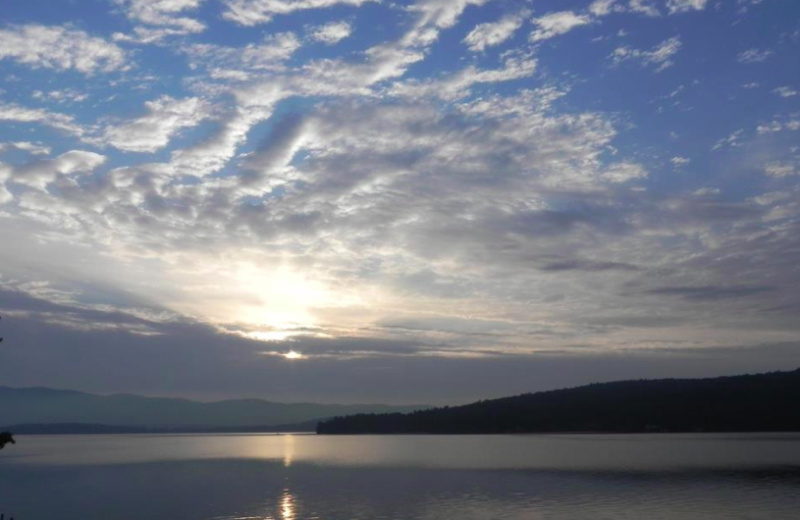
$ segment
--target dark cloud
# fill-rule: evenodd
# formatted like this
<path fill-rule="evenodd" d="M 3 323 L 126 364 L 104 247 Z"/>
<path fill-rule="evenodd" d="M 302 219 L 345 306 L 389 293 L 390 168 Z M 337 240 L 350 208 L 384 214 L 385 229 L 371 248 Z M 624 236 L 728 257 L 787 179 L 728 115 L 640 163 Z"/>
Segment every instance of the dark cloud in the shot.
<path fill-rule="evenodd" d="M 776 287 L 766 286 L 710 286 L 686 287 L 681 286 L 675 287 L 661 287 L 647 291 L 647 294 L 658 296 L 675 296 L 689 301 L 698 302 L 704 302 L 731 299 L 743 298 L 770 292 L 775 291 Z"/>
<path fill-rule="evenodd" d="M 193 397 L 204 399 L 249 396 L 285 401 L 456 403 L 482 398 L 577 385 L 592 382 L 645 377 L 694 377 L 793 368 L 800 365 L 800 343 L 694 348 L 675 346 L 664 349 L 628 348 L 599 352 L 588 344 L 521 355 L 481 349 L 463 351 L 440 342 L 349 337 L 327 338 L 300 336 L 281 342 L 261 342 L 222 332 L 201 323 L 183 320 L 146 323 L 158 334 L 144 335 L 121 328 L 100 329 L 67 327 L 38 318 L 36 312 L 79 314 L 88 320 L 127 324 L 140 321 L 123 317 L 117 312 L 102 312 L 52 304 L 6 291 L 2 293 L 4 305 L 17 304 L 26 308 L 25 314 L 5 316 L 1 323 L 5 340 L 0 351 L 0 379 L 8 386 L 41 385 L 105 393 L 126 392 Z M 293 362 L 264 352 L 287 352 L 291 349 L 303 352 L 309 358 Z M 445 356 L 449 349 L 453 353 L 484 354 L 478 357 Z"/>
<path fill-rule="evenodd" d="M 564 271 L 583 271 L 592 272 L 615 271 L 640 271 L 639 267 L 631 264 L 620 262 L 608 262 L 594 261 L 579 259 L 568 259 L 570 260 L 557 261 L 551 262 L 540 266 L 539 269 L 546 271 L 551 271 L 555 272 Z"/>

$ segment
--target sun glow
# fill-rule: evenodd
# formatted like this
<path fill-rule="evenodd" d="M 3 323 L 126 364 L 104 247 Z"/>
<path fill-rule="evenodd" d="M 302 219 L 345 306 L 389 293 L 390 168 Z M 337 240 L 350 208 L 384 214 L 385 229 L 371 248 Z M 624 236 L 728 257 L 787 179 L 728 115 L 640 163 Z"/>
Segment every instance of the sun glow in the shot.
<path fill-rule="evenodd" d="M 261 341 L 281 341 L 300 334 L 308 334 L 320 325 L 319 310 L 336 308 L 346 305 L 338 292 L 334 293 L 323 280 L 318 279 L 311 270 L 307 272 L 292 264 L 290 260 L 254 259 L 234 261 L 226 263 L 219 260 L 209 261 L 195 270 L 185 269 L 179 276 L 182 293 L 172 306 L 186 314 L 204 317 L 223 326 L 224 331 L 238 334 Z"/>
<path fill-rule="evenodd" d="M 300 353 L 293 350 L 290 350 L 289 352 L 282 354 L 285 358 L 290 360 L 305 359 L 305 356 Z"/>

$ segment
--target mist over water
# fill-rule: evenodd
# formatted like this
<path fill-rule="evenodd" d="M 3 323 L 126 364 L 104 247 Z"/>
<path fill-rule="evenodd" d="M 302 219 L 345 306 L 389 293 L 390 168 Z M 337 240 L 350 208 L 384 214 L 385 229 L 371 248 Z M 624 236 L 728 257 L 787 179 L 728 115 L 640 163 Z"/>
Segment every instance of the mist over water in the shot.
<path fill-rule="evenodd" d="M 106 520 L 126 519 L 175 520 L 269 519 L 273 520 L 474 519 L 731 519 L 793 519 L 800 508 L 800 436 L 791 434 L 727 435 L 690 435 L 413 436 L 207 435 L 74 436 L 24 436 L 14 448 L 0 454 L 0 510 L 19 519 Z"/>

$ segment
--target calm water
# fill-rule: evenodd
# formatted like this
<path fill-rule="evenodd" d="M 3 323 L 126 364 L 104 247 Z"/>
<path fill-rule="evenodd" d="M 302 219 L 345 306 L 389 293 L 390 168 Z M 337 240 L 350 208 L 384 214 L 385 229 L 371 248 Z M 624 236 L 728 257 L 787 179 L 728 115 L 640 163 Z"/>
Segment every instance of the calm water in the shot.
<path fill-rule="evenodd" d="M 308 520 L 450 519 L 454 520 L 619 519 L 800 519 L 800 435 L 706 435 L 413 436 L 205 435 L 26 436 L 0 453 L 0 511 L 19 520 L 226 520 L 231 519 Z"/>

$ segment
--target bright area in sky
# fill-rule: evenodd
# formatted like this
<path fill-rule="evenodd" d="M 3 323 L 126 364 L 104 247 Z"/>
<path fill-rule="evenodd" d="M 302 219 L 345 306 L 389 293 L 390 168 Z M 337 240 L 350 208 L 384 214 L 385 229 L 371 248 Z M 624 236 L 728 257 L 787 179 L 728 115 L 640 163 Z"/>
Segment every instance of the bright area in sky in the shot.
<path fill-rule="evenodd" d="M 0 310 L 7 330 L 0 379 L 10 384 L 199 396 L 267 395 L 275 398 L 358 401 L 364 388 L 376 389 L 370 400 L 448 402 L 621 377 L 704 375 L 794 367 L 800 361 L 800 3 L 794 0 L 414 0 L 383 2 L 368 0 L 92 0 L 4 2 L 0 24 Z"/>

